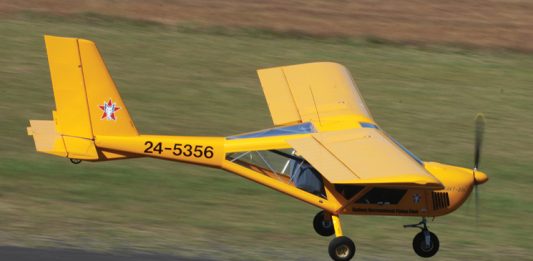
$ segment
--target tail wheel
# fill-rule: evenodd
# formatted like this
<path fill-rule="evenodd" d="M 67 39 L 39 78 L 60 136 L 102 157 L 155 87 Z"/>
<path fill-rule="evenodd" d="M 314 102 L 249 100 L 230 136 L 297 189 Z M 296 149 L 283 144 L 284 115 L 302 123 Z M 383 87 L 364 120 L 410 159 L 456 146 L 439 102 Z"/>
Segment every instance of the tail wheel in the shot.
<path fill-rule="evenodd" d="M 334 228 L 332 220 L 326 220 L 324 211 L 319 211 L 315 216 L 313 222 L 313 226 L 316 232 L 317 233 L 322 236 L 326 236 L 324 237 L 330 236 L 334 234 Z"/>
<path fill-rule="evenodd" d="M 335 238 L 330 242 L 328 251 L 331 258 L 336 261 L 347 261 L 352 259 L 356 251 L 356 248 L 354 243 L 350 238 L 343 236 Z"/>
<path fill-rule="evenodd" d="M 438 238 L 434 233 L 427 231 L 422 231 L 415 236 L 413 240 L 413 248 L 416 254 L 422 257 L 428 258 L 433 256 L 438 252 L 439 248 L 439 242 Z M 429 242 L 426 242 L 426 232 L 429 237 Z"/>

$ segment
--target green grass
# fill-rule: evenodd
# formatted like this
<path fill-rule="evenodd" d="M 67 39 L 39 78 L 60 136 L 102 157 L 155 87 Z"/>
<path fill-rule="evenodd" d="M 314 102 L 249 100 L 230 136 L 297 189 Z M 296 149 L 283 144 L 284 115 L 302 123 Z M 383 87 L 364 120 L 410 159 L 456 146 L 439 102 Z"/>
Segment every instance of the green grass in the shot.
<path fill-rule="evenodd" d="M 71 165 L 66 159 L 35 153 L 32 140 L 25 132 L 28 119 L 50 119 L 54 106 L 42 35 L 47 34 L 87 38 L 96 41 L 139 130 L 147 134 L 202 135 L 227 135 L 270 127 L 271 121 L 255 72 L 257 68 L 315 61 L 334 61 L 346 65 L 353 74 L 375 118 L 382 127 L 423 159 L 470 166 L 473 160 L 473 120 L 476 112 L 484 112 L 487 118 L 486 140 L 481 166 L 490 176 L 490 181 L 481 187 L 480 223 L 476 229 L 473 202 L 468 202 L 456 212 L 431 222 L 430 227 L 441 238 L 441 251 L 435 260 L 487 260 L 532 259 L 533 252 L 530 248 L 533 230 L 533 199 L 530 195 L 533 163 L 533 55 L 507 52 L 464 50 L 447 47 L 423 47 L 383 44 L 375 41 L 294 37 L 253 30 L 197 29 L 192 26 L 169 27 L 148 23 L 93 16 L 60 18 L 25 15 L 18 17 L 1 17 L 0 81 L 0 206 L 0 245 L 71 247 L 105 251 L 129 250 L 151 251 L 193 256 L 209 256 L 223 260 L 326 260 L 328 240 L 315 235 L 310 223 L 317 209 L 219 170 L 149 159 Z M 345 232 L 358 244 L 358 260 L 412 260 L 415 256 L 410 245 L 416 230 L 404 230 L 401 225 L 418 221 L 413 218 L 345 216 L 343 220 Z"/>

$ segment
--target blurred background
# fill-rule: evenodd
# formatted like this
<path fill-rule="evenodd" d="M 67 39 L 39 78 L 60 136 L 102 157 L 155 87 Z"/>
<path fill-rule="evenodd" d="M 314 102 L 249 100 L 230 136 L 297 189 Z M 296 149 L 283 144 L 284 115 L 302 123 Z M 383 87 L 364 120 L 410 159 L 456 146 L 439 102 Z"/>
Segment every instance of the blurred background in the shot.
<path fill-rule="evenodd" d="M 103 0 L 83 1 L 61 0 L 0 1 L 0 209 L 0 247 L 19 247 L 41 249 L 73 249 L 96 253 L 154 253 L 177 259 L 214 260 L 328 260 L 327 247 L 329 240 L 315 235 L 311 221 L 318 209 L 223 171 L 148 159 L 72 165 L 67 159 L 35 153 L 32 138 L 25 135 L 29 119 L 50 119 L 54 104 L 42 34 L 87 38 L 96 42 L 139 130 L 145 134 L 226 136 L 273 126 L 255 71 L 260 68 L 316 61 L 331 61 L 344 64 L 352 73 L 377 122 L 393 136 L 424 160 L 442 162 L 469 167 L 473 165 L 474 117 L 479 112 L 485 113 L 487 124 L 481 169 L 490 175 L 489 182 L 480 187 L 480 217 L 476 225 L 474 202 L 470 199 L 458 211 L 430 222 L 430 229 L 440 237 L 441 249 L 433 260 L 533 260 L 533 198 L 531 194 L 533 157 L 533 2 L 519 0 L 453 1 L 345 1 L 255 1 Z M 402 228 L 403 224 L 419 222 L 417 218 L 345 216 L 343 220 L 345 233 L 355 240 L 358 248 L 356 260 L 412 260 L 416 257 L 410 243 L 417 231 Z"/>

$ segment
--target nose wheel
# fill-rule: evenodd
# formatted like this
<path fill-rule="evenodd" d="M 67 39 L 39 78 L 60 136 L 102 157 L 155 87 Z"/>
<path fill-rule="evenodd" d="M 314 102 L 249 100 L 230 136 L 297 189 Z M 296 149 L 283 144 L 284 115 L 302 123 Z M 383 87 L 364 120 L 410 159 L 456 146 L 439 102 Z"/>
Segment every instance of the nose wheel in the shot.
<path fill-rule="evenodd" d="M 412 243 L 414 252 L 421 257 L 427 258 L 434 256 L 438 252 L 440 243 L 438 237 L 433 233 L 428 230 L 426 223 L 426 219 L 424 217 L 421 222 L 417 224 L 408 225 L 404 225 L 404 228 L 413 227 L 420 228 L 422 231 L 417 234 L 414 238 Z"/>
<path fill-rule="evenodd" d="M 414 237 L 413 242 L 413 248 L 416 254 L 422 257 L 428 258 L 434 256 L 438 252 L 439 248 L 439 241 L 437 236 L 433 233 L 427 230 L 426 230 L 419 233 Z"/>

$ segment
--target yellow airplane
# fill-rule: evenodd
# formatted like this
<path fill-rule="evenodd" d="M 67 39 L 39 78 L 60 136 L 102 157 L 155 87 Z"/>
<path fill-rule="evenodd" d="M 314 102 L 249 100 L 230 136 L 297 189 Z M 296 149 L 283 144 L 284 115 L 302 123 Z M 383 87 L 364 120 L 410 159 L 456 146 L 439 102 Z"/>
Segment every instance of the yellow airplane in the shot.
<path fill-rule="evenodd" d="M 269 129 L 225 137 L 167 136 L 139 134 L 94 43 L 84 39 L 44 36 L 56 106 L 52 121 L 30 120 L 29 135 L 33 135 L 37 151 L 67 158 L 75 165 L 83 161 L 102 161 L 143 157 L 150 157 L 189 163 L 223 169 L 323 209 L 315 217 L 313 223 L 315 231 L 322 236 L 336 235 L 329 245 L 329 254 L 333 260 L 350 260 L 357 251 L 354 242 L 343 234 L 339 215 L 368 215 L 415 216 L 423 218 L 420 223 L 403 227 L 417 227 L 422 230 L 413 238 L 413 249 L 420 257 L 431 257 L 439 250 L 439 241 L 436 235 L 427 229 L 426 218 L 444 215 L 456 210 L 467 198 L 475 186 L 488 181 L 487 175 L 478 170 L 484 123 L 483 117 L 476 118 L 477 131 L 474 170 L 435 162 L 422 161 L 390 136 L 374 121 L 348 70 L 340 64 L 324 62 L 260 69 L 258 73 L 275 127 Z"/>

